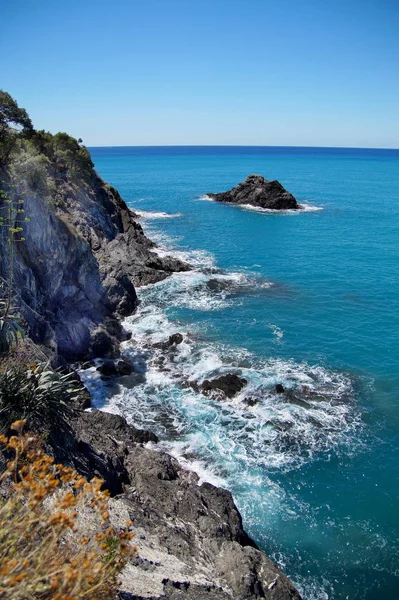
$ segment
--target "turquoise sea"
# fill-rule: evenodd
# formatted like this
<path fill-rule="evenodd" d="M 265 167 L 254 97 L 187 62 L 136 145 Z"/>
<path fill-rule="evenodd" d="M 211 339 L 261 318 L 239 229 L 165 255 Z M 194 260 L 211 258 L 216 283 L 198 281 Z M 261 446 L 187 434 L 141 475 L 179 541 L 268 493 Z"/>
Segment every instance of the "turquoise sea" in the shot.
<path fill-rule="evenodd" d="M 124 323 L 133 335 L 123 350 L 134 359 L 143 376 L 136 386 L 103 387 L 93 373 L 87 373 L 88 384 L 95 393 L 97 405 L 121 413 L 137 425 L 154 429 L 161 439 L 161 445 L 207 480 L 231 489 L 249 534 L 289 575 L 307 600 L 399 600 L 399 257 L 399 150 L 259 147 L 119 147 L 90 149 L 97 170 L 140 215 L 144 229 L 159 245 L 159 253 L 173 253 L 191 262 L 195 269 L 141 290 L 139 311 Z M 253 172 L 278 180 L 308 209 L 299 213 L 261 212 L 207 201 L 206 193 L 227 190 Z M 225 372 L 240 373 L 249 383 L 235 399 L 223 403 L 200 395 L 187 384 Z M 184 342 L 166 360 L 145 346 L 149 341 L 162 341 L 176 331 L 185 334 Z M 282 383 L 287 393 L 276 394 L 275 384 Z"/>

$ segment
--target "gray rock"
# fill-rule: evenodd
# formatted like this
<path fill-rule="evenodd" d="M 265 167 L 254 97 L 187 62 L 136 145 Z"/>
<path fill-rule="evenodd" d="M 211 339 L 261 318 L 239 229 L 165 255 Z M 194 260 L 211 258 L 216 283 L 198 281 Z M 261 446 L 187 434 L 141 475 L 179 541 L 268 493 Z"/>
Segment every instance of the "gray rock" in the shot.
<path fill-rule="evenodd" d="M 285 189 L 277 180 L 270 181 L 259 175 L 249 175 L 245 180 L 229 191 L 218 193 L 208 193 L 207 195 L 215 201 L 236 204 L 247 204 L 261 208 L 274 210 L 299 209 L 301 208 L 292 194 Z"/>
<path fill-rule="evenodd" d="M 208 395 L 210 393 L 217 390 L 223 392 L 227 398 L 231 398 L 235 395 L 240 392 L 247 383 L 247 379 L 242 378 L 235 374 L 226 374 L 211 380 L 206 380 L 199 386 L 202 392 Z"/>
<path fill-rule="evenodd" d="M 95 476 L 103 478 L 113 497 L 110 502 L 111 522 L 116 529 L 123 529 L 127 519 L 133 521 L 134 541 L 138 548 L 138 556 L 129 562 L 122 573 L 119 595 L 120 600 L 142 600 L 150 598 L 170 600 L 253 600 L 260 598 L 275 600 L 300 600 L 300 596 L 287 578 L 267 556 L 260 551 L 244 531 L 241 518 L 230 492 L 207 483 L 198 486 L 197 474 L 183 470 L 176 459 L 165 453 L 144 447 L 141 443 L 158 440 L 154 434 L 136 429 L 119 416 L 93 410 L 78 415 L 69 425 L 67 431 L 60 432 L 60 427 L 56 427 L 47 438 L 47 448 L 57 460 L 72 466 L 88 478 Z"/>

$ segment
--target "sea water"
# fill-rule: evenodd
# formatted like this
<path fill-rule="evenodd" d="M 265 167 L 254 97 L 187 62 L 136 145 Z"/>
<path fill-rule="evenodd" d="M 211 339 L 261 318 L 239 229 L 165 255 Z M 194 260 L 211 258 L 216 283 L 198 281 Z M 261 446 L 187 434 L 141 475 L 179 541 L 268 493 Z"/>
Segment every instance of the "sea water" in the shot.
<path fill-rule="evenodd" d="M 307 600 L 395 600 L 399 598 L 399 369 L 399 258 L 399 150 L 245 147 L 122 147 L 90 149 L 98 173 L 118 190 L 138 216 L 146 233 L 158 243 L 158 254 L 173 254 L 191 263 L 193 270 L 138 290 L 141 303 L 137 313 L 124 322 L 133 337 L 122 350 L 136 362 L 136 379 L 121 379 L 117 385 L 104 386 L 93 368 L 83 374 L 98 407 L 122 414 L 137 426 L 150 428 L 160 436 L 161 446 L 204 479 L 230 489 L 243 516 L 244 526 L 260 547 L 283 568 Z M 228 190 L 253 172 L 281 182 L 306 209 L 302 211 L 269 212 L 211 202 L 205 194 Z M 232 400 L 221 401 L 198 393 L 191 384 L 225 373 L 237 373 L 249 382 Z M 175 331 L 184 334 L 184 342 L 167 354 L 150 345 L 167 340 Z M 284 386 L 285 394 L 275 392 L 278 382 Z"/>

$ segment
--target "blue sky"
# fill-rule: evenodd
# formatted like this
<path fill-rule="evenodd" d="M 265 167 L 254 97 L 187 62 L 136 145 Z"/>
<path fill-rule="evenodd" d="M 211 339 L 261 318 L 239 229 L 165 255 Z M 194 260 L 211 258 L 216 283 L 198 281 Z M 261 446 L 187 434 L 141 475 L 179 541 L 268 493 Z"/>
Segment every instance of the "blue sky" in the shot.
<path fill-rule="evenodd" d="M 71 0 L 61 3 L 54 0 L 2 0 L 0 25 L 0 87 L 10 92 L 28 111 L 36 127 L 54 131 L 62 130 L 82 138 L 87 145 L 177 145 L 181 144 L 296 145 L 372 147 L 399 147 L 399 0 L 113 0 Z"/>

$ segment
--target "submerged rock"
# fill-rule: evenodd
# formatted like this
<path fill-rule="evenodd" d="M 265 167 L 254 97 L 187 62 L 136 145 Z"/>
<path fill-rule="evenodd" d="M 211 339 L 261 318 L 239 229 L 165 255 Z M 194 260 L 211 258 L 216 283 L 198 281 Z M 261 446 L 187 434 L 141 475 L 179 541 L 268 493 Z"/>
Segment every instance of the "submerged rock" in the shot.
<path fill-rule="evenodd" d="M 242 378 L 235 374 L 226 374 L 211 380 L 206 380 L 200 385 L 200 389 L 205 393 L 219 390 L 223 392 L 227 398 L 231 398 L 241 391 L 243 387 L 247 384 L 247 380 L 244 378 Z"/>
<path fill-rule="evenodd" d="M 279 384 L 276 384 L 275 389 L 278 394 L 282 394 L 285 393 L 285 389 L 284 387 L 281 383 L 277 383 Z"/>
<path fill-rule="evenodd" d="M 275 180 L 271 181 L 267 180 L 261 175 L 249 175 L 245 180 L 229 191 L 218 193 L 208 193 L 207 196 L 216 201 L 241 205 L 246 204 L 265 209 L 280 210 L 294 210 L 302 208 L 297 202 L 293 195 L 284 188 L 279 181 Z"/>

